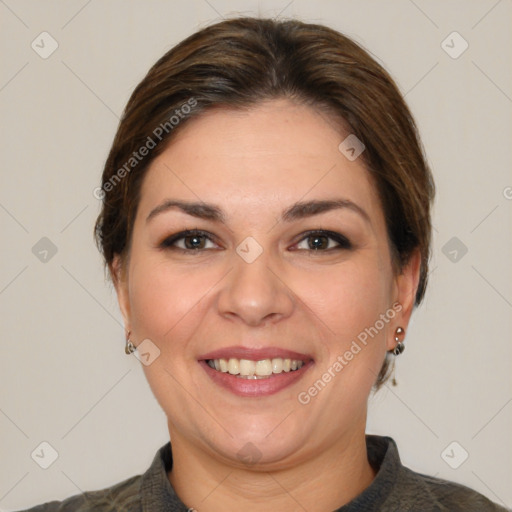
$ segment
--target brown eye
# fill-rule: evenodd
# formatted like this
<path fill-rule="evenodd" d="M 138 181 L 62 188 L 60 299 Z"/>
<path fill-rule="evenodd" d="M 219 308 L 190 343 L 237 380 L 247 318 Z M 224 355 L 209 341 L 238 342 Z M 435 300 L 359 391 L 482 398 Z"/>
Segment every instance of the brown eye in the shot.
<path fill-rule="evenodd" d="M 328 237 L 324 235 L 310 235 L 307 239 L 309 243 L 309 247 L 313 250 L 328 249 L 329 243 L 329 237 Z"/>
<path fill-rule="evenodd" d="M 338 233 L 327 231 L 316 231 L 314 232 L 310 232 L 304 237 L 301 240 L 295 247 L 299 250 L 303 250 L 324 252 L 339 249 L 349 249 L 352 247 L 348 239 L 342 235 Z"/>
<path fill-rule="evenodd" d="M 213 241 L 211 236 L 204 232 L 196 230 L 189 230 L 178 233 L 167 238 L 159 246 L 164 249 L 175 250 L 179 250 L 185 252 L 193 252 L 217 248 L 217 246 Z"/>
<path fill-rule="evenodd" d="M 194 250 L 197 249 L 203 249 L 205 246 L 206 238 L 202 235 L 189 235 L 182 238 L 184 241 L 185 248 Z"/>

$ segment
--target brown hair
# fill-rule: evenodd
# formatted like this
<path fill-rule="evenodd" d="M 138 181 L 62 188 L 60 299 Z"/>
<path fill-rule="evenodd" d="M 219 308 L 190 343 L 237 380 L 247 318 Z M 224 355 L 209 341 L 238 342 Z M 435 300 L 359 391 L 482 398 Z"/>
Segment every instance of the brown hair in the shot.
<path fill-rule="evenodd" d="M 101 193 L 103 205 L 95 227 L 96 240 L 112 276 L 112 260 L 117 253 L 123 260 L 129 253 L 132 232 L 143 178 L 149 165 L 188 120 L 213 107 L 248 108 L 265 100 L 287 98 L 326 111 L 337 119 L 364 143 L 365 151 L 361 155 L 374 182 L 383 207 L 395 271 L 399 271 L 417 248 L 421 255 L 420 279 L 414 303 L 419 306 L 426 289 L 431 238 L 430 209 L 434 194 L 434 182 L 424 156 L 414 120 L 392 78 L 369 54 L 352 40 L 329 27 L 292 20 L 280 21 L 271 19 L 235 18 L 204 28 L 178 44 L 157 61 L 131 95 L 121 120 L 103 171 Z M 378 389 L 387 377 L 390 362 L 387 357 L 375 384 Z"/>

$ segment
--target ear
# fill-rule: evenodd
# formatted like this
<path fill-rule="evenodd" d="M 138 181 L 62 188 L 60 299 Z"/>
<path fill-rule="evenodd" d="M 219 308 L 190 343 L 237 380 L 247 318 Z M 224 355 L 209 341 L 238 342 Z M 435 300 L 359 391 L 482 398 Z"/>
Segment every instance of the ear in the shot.
<path fill-rule="evenodd" d="M 421 254 L 418 248 L 411 255 L 409 260 L 400 273 L 394 279 L 394 303 L 398 302 L 402 307 L 396 316 L 392 328 L 392 334 L 387 341 L 387 350 L 391 350 L 396 346 L 395 337 L 395 331 L 397 327 L 402 327 L 406 333 L 407 329 L 414 306 L 419 281 L 421 264 Z"/>
<path fill-rule="evenodd" d="M 114 257 L 112 262 L 109 266 L 110 273 L 116 292 L 120 309 L 124 320 L 126 333 L 131 331 L 130 309 L 128 279 L 127 271 L 124 260 L 120 255 L 116 254 Z"/>

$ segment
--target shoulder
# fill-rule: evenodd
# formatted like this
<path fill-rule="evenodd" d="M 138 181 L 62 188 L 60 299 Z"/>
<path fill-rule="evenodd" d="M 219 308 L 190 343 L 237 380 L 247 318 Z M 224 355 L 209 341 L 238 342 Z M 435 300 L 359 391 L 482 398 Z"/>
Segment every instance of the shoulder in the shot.
<path fill-rule="evenodd" d="M 498 505 L 479 493 L 463 485 L 438 478 L 418 473 L 414 473 L 415 477 L 421 480 L 423 484 L 437 501 L 441 504 L 448 510 L 452 511 L 461 510 L 459 511 L 497 512 L 506 511 L 507 509 Z"/>
<path fill-rule="evenodd" d="M 156 506 L 161 508 L 167 504 L 176 506 L 171 510 L 180 509 L 181 503 L 173 491 L 166 472 L 172 467 L 172 452 L 169 440 L 165 445 L 158 449 L 149 468 L 143 473 L 124 480 L 109 487 L 94 491 L 83 492 L 72 496 L 62 501 L 51 501 L 19 512 L 88 512 L 92 510 L 103 512 L 142 512 L 142 510 L 154 510 Z"/>
<path fill-rule="evenodd" d="M 142 510 L 139 491 L 142 475 L 137 475 L 125 480 L 110 487 L 95 491 L 81 493 L 70 497 L 62 501 L 51 501 L 20 512 L 88 512 L 92 510 L 103 512 L 137 512 Z"/>
<path fill-rule="evenodd" d="M 419 506 L 422 510 L 426 510 L 427 503 L 430 508 L 428 510 L 443 512 L 506 512 L 507 509 L 496 504 L 481 494 L 474 490 L 463 485 L 453 482 L 415 472 L 407 468 L 403 467 L 401 473 L 403 499 L 408 499 L 410 503 L 408 510 L 417 510 Z"/>
<path fill-rule="evenodd" d="M 381 497 L 379 504 L 379 511 L 414 511 L 419 510 L 426 512 L 507 512 L 507 509 L 494 503 L 483 495 L 461 484 L 415 472 L 401 464 L 396 443 L 392 438 L 380 436 L 367 436 L 367 443 L 369 460 L 378 471 L 373 487 L 374 491 L 378 490 Z"/>

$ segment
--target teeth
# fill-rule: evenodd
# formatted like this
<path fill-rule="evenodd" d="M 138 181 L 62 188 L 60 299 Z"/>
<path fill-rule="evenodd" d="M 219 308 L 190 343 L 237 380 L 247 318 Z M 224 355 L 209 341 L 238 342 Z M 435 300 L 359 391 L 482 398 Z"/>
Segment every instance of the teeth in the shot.
<path fill-rule="evenodd" d="M 268 376 L 272 374 L 272 367 L 271 360 L 269 359 L 264 359 L 266 360 L 261 360 L 256 362 L 256 368 L 254 374 L 260 376 Z"/>
<path fill-rule="evenodd" d="M 240 373 L 239 365 L 239 361 L 238 359 L 230 358 L 228 362 L 228 372 L 233 375 L 236 375 Z"/>
<path fill-rule="evenodd" d="M 237 375 L 241 378 L 251 379 L 264 378 L 274 374 L 279 374 L 283 372 L 287 372 L 294 371 L 301 368 L 305 363 L 301 360 L 297 360 L 277 358 L 256 361 L 245 359 L 241 359 L 231 358 L 229 359 L 222 359 L 208 360 L 207 363 L 211 368 L 224 373 L 228 373 L 232 375 Z"/>
<path fill-rule="evenodd" d="M 275 373 L 281 373 L 283 370 L 283 360 L 280 358 L 276 358 L 272 359 L 272 372 Z"/>
<path fill-rule="evenodd" d="M 250 360 L 242 359 L 239 364 L 240 370 L 240 375 L 245 376 L 251 376 L 255 374 L 256 367 L 256 363 L 255 362 Z"/>

